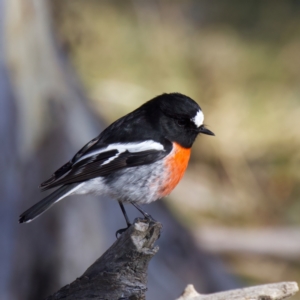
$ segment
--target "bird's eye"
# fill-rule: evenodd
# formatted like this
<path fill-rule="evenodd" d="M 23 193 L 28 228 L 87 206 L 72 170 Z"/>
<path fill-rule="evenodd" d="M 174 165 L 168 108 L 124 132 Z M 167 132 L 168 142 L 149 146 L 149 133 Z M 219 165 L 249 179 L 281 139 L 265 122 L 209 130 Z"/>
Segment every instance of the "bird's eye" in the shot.
<path fill-rule="evenodd" d="M 177 124 L 181 127 L 187 126 L 189 124 L 189 120 L 182 119 L 178 119 L 180 120 L 177 120 Z"/>

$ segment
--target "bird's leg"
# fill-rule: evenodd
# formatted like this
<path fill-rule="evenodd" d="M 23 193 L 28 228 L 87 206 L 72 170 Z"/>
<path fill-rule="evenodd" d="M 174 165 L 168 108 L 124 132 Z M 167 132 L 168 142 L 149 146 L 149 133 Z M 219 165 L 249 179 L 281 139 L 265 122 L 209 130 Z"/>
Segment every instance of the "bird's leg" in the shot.
<path fill-rule="evenodd" d="M 140 207 L 140 206 L 133 202 L 129 202 L 140 212 L 141 212 L 141 213 L 146 219 L 151 221 L 156 222 L 156 220 L 149 214 L 143 211 Z"/>
<path fill-rule="evenodd" d="M 128 217 L 124 207 L 123 203 L 119 201 L 119 204 L 121 209 L 126 221 L 126 223 L 128 227 L 132 225 L 131 224 Z"/>
<path fill-rule="evenodd" d="M 116 236 L 118 239 L 118 234 L 120 234 L 120 235 L 128 229 L 131 225 L 131 224 L 128 217 L 124 207 L 123 203 L 119 201 L 119 204 L 121 209 L 126 221 L 127 227 L 122 229 L 117 230 L 116 232 Z"/>

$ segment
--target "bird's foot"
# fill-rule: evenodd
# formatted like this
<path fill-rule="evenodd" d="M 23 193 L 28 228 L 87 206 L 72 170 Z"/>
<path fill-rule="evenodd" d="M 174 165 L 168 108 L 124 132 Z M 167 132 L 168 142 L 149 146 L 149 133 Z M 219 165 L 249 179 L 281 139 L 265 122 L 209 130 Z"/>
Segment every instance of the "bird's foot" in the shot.
<path fill-rule="evenodd" d="M 125 228 L 124 228 L 117 230 L 115 234 L 117 239 L 120 237 L 118 236 L 121 236 L 124 232 L 128 230 L 128 229 L 131 225 L 132 224 L 127 224 L 129 225 Z"/>
<path fill-rule="evenodd" d="M 145 218 L 146 219 L 151 222 L 157 222 L 151 215 L 145 212 L 143 213 L 145 214 L 143 214 Z"/>

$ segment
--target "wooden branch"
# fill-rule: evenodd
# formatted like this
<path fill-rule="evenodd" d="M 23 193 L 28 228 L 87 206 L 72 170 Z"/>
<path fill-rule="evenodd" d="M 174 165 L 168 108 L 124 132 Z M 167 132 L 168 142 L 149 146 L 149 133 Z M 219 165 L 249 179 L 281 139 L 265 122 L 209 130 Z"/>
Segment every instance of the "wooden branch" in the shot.
<path fill-rule="evenodd" d="M 83 299 L 111 299 L 109 300 L 120 299 L 125 300 L 127 299 L 144 300 L 146 291 L 147 273 L 148 264 L 150 260 L 158 251 L 158 246 L 154 247 L 155 241 L 159 238 L 162 225 L 157 222 L 147 222 L 146 220 L 136 219 L 131 227 L 118 238 L 115 242 L 94 264 L 90 266 L 82 276 L 70 284 L 62 288 L 57 292 L 47 298 L 47 300 L 62 299 L 66 300 Z"/>
<path fill-rule="evenodd" d="M 194 289 L 193 285 L 188 285 L 181 297 L 176 300 L 222 300 L 226 299 L 235 300 L 278 300 L 286 298 L 292 296 L 299 290 L 298 286 L 296 282 L 279 282 L 281 283 L 268 284 L 233 290 L 205 295 L 198 294 Z"/>
<path fill-rule="evenodd" d="M 159 222 L 149 222 L 143 219 L 136 219 L 131 227 L 125 232 L 121 236 L 95 263 L 90 266 L 82 276 L 49 297 L 45 300 L 56 300 L 63 299 L 67 300 L 80 299 L 94 299 L 127 300 L 131 299 L 140 300 L 145 300 L 145 293 L 147 290 L 147 270 L 150 259 L 158 252 L 158 246 L 154 247 L 155 241 L 159 238 L 162 226 Z M 294 295 L 299 289 L 297 283 L 293 282 L 283 282 L 238 289 L 204 295 L 197 293 L 193 285 L 188 285 L 182 295 L 178 300 L 223 300 L 227 299 L 242 300 L 280 300 Z"/>

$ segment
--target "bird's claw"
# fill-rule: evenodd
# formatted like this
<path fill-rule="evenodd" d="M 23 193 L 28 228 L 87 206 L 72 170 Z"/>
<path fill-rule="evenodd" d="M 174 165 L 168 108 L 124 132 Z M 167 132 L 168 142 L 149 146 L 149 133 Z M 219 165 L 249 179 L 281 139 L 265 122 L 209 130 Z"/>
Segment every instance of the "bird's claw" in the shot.
<path fill-rule="evenodd" d="M 150 214 L 146 213 L 144 215 L 145 219 L 146 219 L 151 222 L 157 222 Z"/>
<path fill-rule="evenodd" d="M 141 221 L 145 222 L 146 221 L 150 223 L 154 222 L 158 222 L 150 215 L 151 214 L 145 213 L 143 214 L 145 219 L 138 218 L 134 221 L 136 222 L 137 221 Z M 126 231 L 127 231 L 127 229 L 133 224 L 127 224 L 129 225 L 125 228 L 124 228 L 117 230 L 115 234 L 117 239 Z"/>
<path fill-rule="evenodd" d="M 117 239 L 119 238 L 118 234 L 119 235 L 121 236 L 124 232 L 128 230 L 128 229 L 131 225 L 132 224 L 128 225 L 128 227 L 117 230 L 115 234 Z"/>

